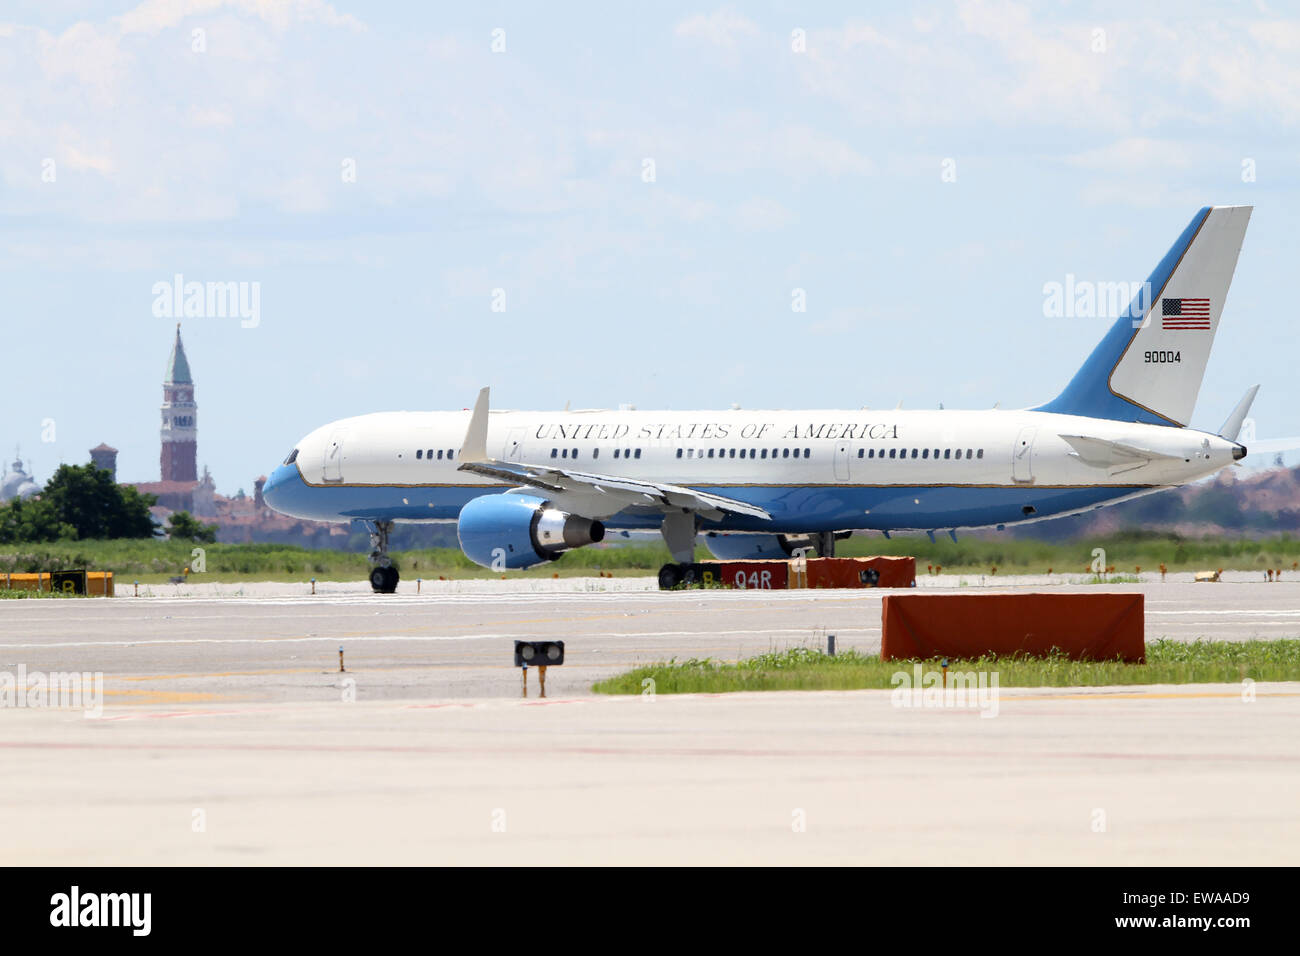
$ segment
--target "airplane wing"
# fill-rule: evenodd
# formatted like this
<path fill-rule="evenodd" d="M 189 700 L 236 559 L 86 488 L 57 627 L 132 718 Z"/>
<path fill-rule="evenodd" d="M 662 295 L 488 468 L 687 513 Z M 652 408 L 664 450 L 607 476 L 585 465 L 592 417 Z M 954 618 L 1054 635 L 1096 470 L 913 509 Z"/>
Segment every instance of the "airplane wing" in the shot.
<path fill-rule="evenodd" d="M 1133 465 L 1161 459 L 1173 460 L 1179 457 L 1110 440 L 1085 436 L 1061 434 L 1061 438 L 1071 445 L 1076 456 L 1085 463 L 1097 467 L 1107 467 L 1121 465 Z"/>
<path fill-rule="evenodd" d="M 735 499 L 670 484 L 583 472 L 550 466 L 534 465 L 492 458 L 486 454 L 486 443 L 489 388 L 480 391 L 461 452 L 460 470 L 558 494 L 594 495 L 604 499 L 601 510 L 611 514 L 628 507 L 636 506 L 697 512 L 706 517 L 717 518 L 724 512 L 766 519 L 772 517 L 764 509 Z"/>

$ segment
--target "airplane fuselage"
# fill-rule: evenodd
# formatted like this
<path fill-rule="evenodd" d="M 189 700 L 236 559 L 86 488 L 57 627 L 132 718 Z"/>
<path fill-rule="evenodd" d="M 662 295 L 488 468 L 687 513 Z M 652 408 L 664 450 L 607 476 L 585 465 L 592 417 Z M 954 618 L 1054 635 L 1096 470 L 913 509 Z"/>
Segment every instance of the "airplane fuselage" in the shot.
<path fill-rule="evenodd" d="M 1032 411 L 862 411 L 492 411 L 486 448 L 495 459 L 594 474 L 663 482 L 722 495 L 766 509 L 771 519 L 729 514 L 701 522 L 706 529 L 782 533 L 857 530 L 933 530 L 1007 525 L 1084 511 L 1130 497 L 1197 480 L 1232 463 L 1241 446 L 1216 435 L 1188 429 Z M 275 509 L 302 518 L 321 520 L 455 521 L 466 502 L 481 495 L 508 491 L 516 485 L 458 470 L 470 411 L 378 413 L 335 421 L 307 435 L 268 481 L 263 493 Z M 1062 434 L 1136 447 L 1165 457 L 1107 464 L 1086 461 Z M 663 512 L 650 508 L 624 507 L 600 517 L 610 529 L 658 529 Z"/>

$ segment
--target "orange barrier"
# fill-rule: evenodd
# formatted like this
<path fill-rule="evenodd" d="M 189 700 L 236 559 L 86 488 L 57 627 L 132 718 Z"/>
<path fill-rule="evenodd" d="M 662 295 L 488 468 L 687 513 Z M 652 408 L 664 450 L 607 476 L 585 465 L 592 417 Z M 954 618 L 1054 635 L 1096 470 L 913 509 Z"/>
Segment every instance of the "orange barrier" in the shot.
<path fill-rule="evenodd" d="M 15 590 L 36 590 L 50 592 L 53 575 L 49 572 L 0 573 L 0 586 Z M 115 593 L 113 571 L 86 571 L 85 590 L 86 595 L 112 597 Z M 67 590 L 66 581 L 63 589 Z"/>
<path fill-rule="evenodd" d="M 1144 598 L 1142 594 L 1106 593 L 923 594 L 888 595 L 883 598 L 881 660 L 938 658 L 973 659 L 987 654 L 1045 656 L 1056 648 L 1074 660 L 1121 660 L 1138 664 L 1145 660 L 1144 633 Z"/>
<path fill-rule="evenodd" d="M 910 588 L 915 586 L 915 559 L 910 557 L 873 556 L 853 558 L 811 558 L 806 561 L 806 582 L 804 586 L 810 588 L 861 588 L 868 587 L 891 588 Z M 868 572 L 875 572 L 875 581 Z"/>
<path fill-rule="evenodd" d="M 98 596 L 111 597 L 115 596 L 114 575 L 112 571 L 87 571 L 87 594 L 91 596 Z"/>

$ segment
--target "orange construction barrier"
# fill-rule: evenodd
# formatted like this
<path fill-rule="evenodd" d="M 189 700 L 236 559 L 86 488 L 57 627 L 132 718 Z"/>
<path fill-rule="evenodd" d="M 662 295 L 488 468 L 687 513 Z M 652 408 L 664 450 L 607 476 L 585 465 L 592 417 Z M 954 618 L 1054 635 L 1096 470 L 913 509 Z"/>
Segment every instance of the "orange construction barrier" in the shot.
<path fill-rule="evenodd" d="M 851 558 L 809 558 L 806 563 L 807 567 L 806 588 L 861 588 L 868 587 L 891 588 L 910 588 L 915 586 L 915 559 L 911 557 L 874 556 Z"/>
<path fill-rule="evenodd" d="M 1057 648 L 1072 660 L 1120 660 L 1138 664 L 1145 660 L 1144 631 L 1144 596 L 1139 593 L 1064 593 L 935 594 L 915 593 L 883 597 L 881 660 L 946 658 L 971 659 L 991 654 L 1045 656 Z"/>
<path fill-rule="evenodd" d="M 51 572 L 10 572 L 0 574 L 0 587 L 16 590 L 36 590 L 50 592 L 53 579 Z M 113 571 L 85 571 L 85 595 L 112 597 L 115 593 Z"/>

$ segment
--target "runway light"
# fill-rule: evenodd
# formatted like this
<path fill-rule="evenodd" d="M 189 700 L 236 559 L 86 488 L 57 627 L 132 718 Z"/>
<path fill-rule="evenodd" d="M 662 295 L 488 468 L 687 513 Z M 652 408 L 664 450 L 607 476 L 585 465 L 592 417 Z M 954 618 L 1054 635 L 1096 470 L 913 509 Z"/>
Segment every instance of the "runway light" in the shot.
<path fill-rule="evenodd" d="M 547 666 L 561 666 L 564 662 L 564 641 L 525 641 L 515 640 L 514 645 L 514 664 L 522 669 L 522 696 L 527 698 L 527 670 L 531 663 L 537 665 L 540 688 L 539 696 L 545 698 L 545 678 Z"/>

